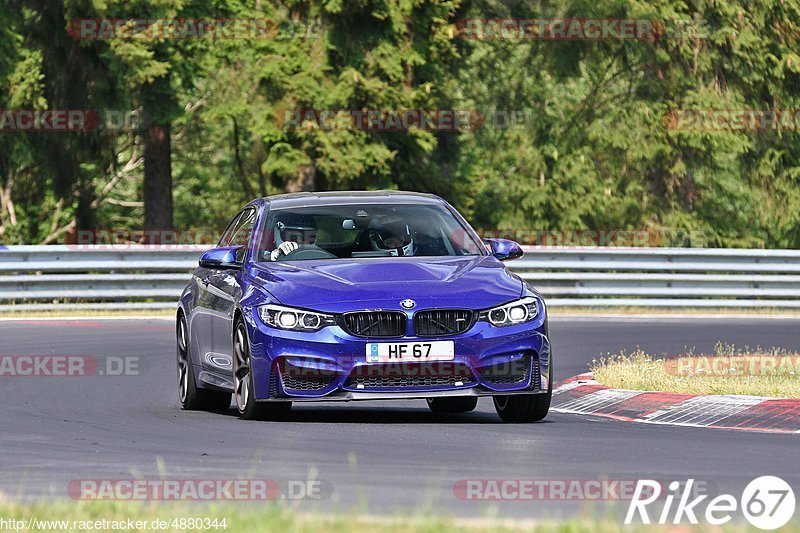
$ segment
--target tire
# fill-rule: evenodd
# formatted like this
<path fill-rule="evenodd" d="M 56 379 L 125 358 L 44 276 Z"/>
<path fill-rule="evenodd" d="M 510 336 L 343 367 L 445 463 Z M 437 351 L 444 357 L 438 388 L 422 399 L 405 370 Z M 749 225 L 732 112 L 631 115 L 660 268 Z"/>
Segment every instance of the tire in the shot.
<path fill-rule="evenodd" d="M 256 402 L 254 394 L 253 377 L 251 370 L 250 355 L 250 347 L 244 322 L 240 318 L 235 322 L 233 341 L 233 359 L 234 397 L 240 418 L 247 420 L 278 420 L 286 418 L 291 410 L 291 402 Z"/>
<path fill-rule="evenodd" d="M 433 398 L 427 399 L 428 406 L 432 412 L 441 414 L 454 413 L 464 413 L 469 412 L 475 409 L 477 405 L 478 398 L 471 396 L 466 396 L 462 397 L 455 397 Z"/>
<path fill-rule="evenodd" d="M 202 389 L 197 387 L 190 349 L 189 335 L 185 317 L 181 314 L 178 319 L 176 327 L 177 347 L 177 363 L 179 399 L 184 410 L 223 411 L 227 411 L 231 404 L 231 393 Z"/>
<path fill-rule="evenodd" d="M 552 356 L 551 354 L 550 369 L 550 378 L 548 382 L 548 391 L 544 394 L 514 395 L 493 397 L 495 409 L 502 421 L 508 423 L 524 423 L 537 422 L 543 420 L 548 414 L 552 398 L 553 380 Z"/>
<path fill-rule="evenodd" d="M 495 408 L 497 413 L 503 422 L 510 423 L 523 423 L 536 422 L 545 418 L 549 411 L 551 396 L 551 390 L 544 394 L 532 394 L 520 395 L 498 396 L 493 397 Z"/>

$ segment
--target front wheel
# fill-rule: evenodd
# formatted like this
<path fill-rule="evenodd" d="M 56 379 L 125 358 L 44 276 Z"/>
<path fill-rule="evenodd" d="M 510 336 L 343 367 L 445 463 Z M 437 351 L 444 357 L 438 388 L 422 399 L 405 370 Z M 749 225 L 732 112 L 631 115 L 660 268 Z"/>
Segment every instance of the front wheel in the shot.
<path fill-rule="evenodd" d="M 524 423 L 540 421 L 546 417 L 549 411 L 552 392 L 551 390 L 544 394 L 531 394 L 519 395 L 497 396 L 493 397 L 495 409 L 500 418 L 505 422 L 512 423 Z"/>
<path fill-rule="evenodd" d="M 233 346 L 233 355 L 234 396 L 240 418 L 247 420 L 272 420 L 284 418 L 288 415 L 291 409 L 291 402 L 280 402 L 260 403 L 255 400 L 250 348 L 244 323 L 240 318 L 236 324 L 234 331 Z"/>
<path fill-rule="evenodd" d="M 494 405 L 497 413 L 503 422 L 512 423 L 524 423 L 542 421 L 548 414 L 551 402 L 553 387 L 553 362 L 551 356 L 549 364 L 549 372 L 548 389 L 545 394 L 512 395 L 506 396 L 497 396 L 493 397 Z"/>

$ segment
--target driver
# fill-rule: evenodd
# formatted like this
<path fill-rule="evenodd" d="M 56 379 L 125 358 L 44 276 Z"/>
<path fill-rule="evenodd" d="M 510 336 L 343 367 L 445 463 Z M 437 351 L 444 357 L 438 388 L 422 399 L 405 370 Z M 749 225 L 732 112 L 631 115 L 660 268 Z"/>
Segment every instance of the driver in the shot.
<path fill-rule="evenodd" d="M 310 216 L 293 214 L 288 214 L 279 218 L 275 226 L 274 236 L 275 248 L 270 254 L 270 261 L 277 261 L 281 255 L 287 255 L 298 249 L 300 245 L 311 245 L 315 244 L 317 235 L 317 228 L 314 218 Z"/>
<path fill-rule="evenodd" d="M 373 250 L 388 250 L 391 256 L 411 256 L 415 255 L 416 250 L 409 226 L 401 222 L 395 222 L 370 231 L 370 239 Z"/>

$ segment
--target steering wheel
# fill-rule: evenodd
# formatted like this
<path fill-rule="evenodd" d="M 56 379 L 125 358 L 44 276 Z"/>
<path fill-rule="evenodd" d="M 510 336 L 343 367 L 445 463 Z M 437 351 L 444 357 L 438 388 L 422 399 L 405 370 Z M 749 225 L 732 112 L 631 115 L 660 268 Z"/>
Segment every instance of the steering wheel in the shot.
<path fill-rule="evenodd" d="M 337 256 L 313 244 L 311 245 L 300 245 L 299 248 L 282 257 L 288 260 L 303 260 L 326 259 L 335 259 Z"/>

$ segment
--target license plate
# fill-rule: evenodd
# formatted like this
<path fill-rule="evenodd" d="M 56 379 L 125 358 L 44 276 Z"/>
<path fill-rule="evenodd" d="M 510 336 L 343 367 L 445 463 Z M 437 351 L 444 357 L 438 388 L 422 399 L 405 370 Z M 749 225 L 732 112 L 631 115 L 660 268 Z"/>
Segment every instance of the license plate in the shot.
<path fill-rule="evenodd" d="M 397 343 L 367 343 L 366 348 L 366 361 L 370 363 L 421 361 L 449 361 L 454 359 L 454 341 L 434 341 L 432 342 Z"/>

